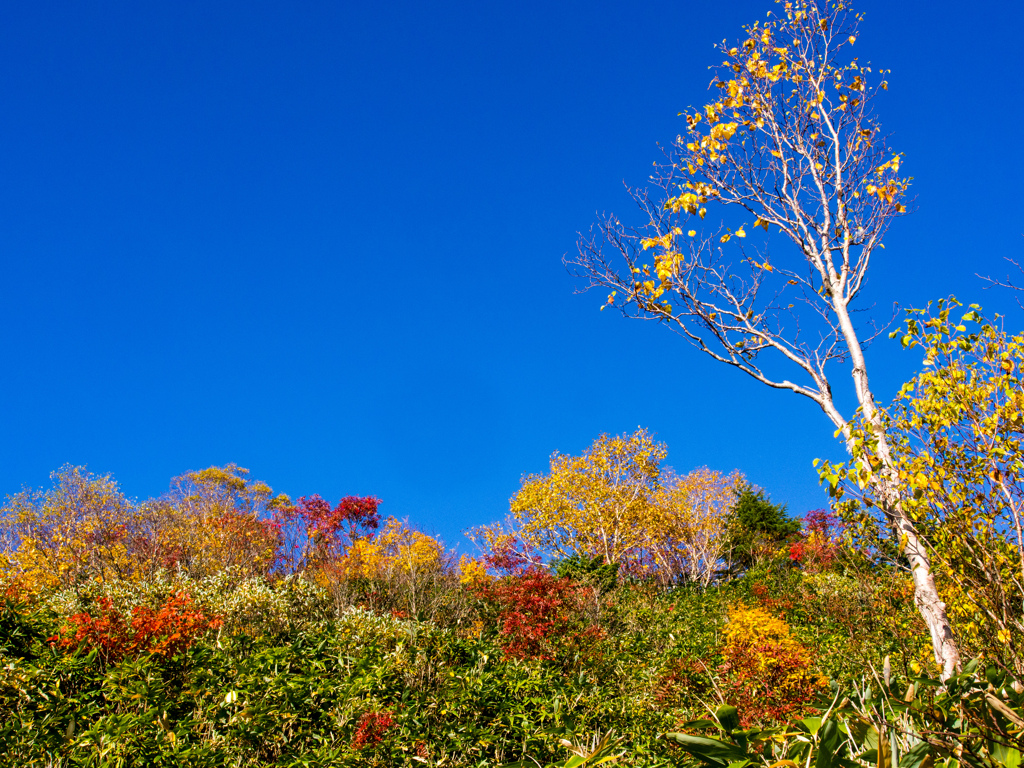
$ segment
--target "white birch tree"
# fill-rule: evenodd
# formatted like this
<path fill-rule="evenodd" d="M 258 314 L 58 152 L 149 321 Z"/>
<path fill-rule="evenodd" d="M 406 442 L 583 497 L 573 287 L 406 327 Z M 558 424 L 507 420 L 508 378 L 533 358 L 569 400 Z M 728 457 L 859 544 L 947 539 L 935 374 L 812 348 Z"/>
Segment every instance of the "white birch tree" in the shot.
<path fill-rule="evenodd" d="M 790 391 L 816 402 L 857 459 L 863 451 L 868 483 L 911 566 L 917 606 L 930 631 L 936 661 L 947 678 L 960 666 L 959 654 L 944 605 L 937 592 L 927 550 L 911 517 L 906 514 L 882 417 L 870 388 L 864 349 L 875 333 L 854 323 L 854 304 L 863 289 L 869 265 L 892 221 L 903 212 L 908 179 L 901 175 L 901 155 L 890 150 L 873 112 L 874 98 L 887 87 L 882 75 L 851 56 L 861 18 L 844 3 L 780 2 L 780 13 L 745 29 L 745 36 L 735 47 L 722 43 L 723 60 L 712 83 L 712 101 L 686 113 L 687 131 L 666 148 L 664 162 L 656 166 L 650 189 L 630 190 L 647 223 L 635 229 L 610 216 L 580 239 L 578 253 L 566 260 L 572 271 L 593 287 L 611 290 L 606 302 L 629 316 L 662 321 L 703 352 L 773 388 Z M 851 430 L 852 414 L 843 413 L 833 397 L 832 368 L 847 365 L 858 412 L 871 431 L 870 441 L 857 441 Z M 710 234 L 701 228 L 710 206 L 722 209 L 722 228 Z M 757 227 L 765 232 L 755 244 Z"/>

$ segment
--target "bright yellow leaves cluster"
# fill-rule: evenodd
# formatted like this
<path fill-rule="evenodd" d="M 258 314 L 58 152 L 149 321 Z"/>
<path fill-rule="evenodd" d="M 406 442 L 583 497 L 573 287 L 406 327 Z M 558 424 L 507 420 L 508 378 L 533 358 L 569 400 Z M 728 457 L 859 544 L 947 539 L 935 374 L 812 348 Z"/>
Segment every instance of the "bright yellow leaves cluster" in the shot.
<path fill-rule="evenodd" d="M 527 476 L 511 502 L 513 526 L 524 542 L 547 555 L 560 558 L 573 555 L 598 556 L 621 567 L 658 576 L 669 582 L 688 579 L 707 584 L 715 572 L 725 541 L 726 518 L 735 500 L 734 490 L 743 477 L 738 472 L 727 475 L 701 468 L 683 476 L 663 472 L 661 465 L 667 454 L 666 445 L 656 442 L 644 428 L 630 434 L 614 436 L 602 435 L 581 456 L 553 455 L 548 474 Z"/>
<path fill-rule="evenodd" d="M 511 502 L 511 511 L 521 536 L 538 548 L 562 557 L 577 553 L 600 555 L 609 563 L 621 563 L 644 542 L 646 523 L 666 448 L 644 430 L 640 429 L 630 435 L 613 436 L 603 435 L 581 456 L 555 454 L 551 459 L 549 474 L 524 477 L 522 486 Z"/>
<path fill-rule="evenodd" d="M 725 644 L 722 652 L 729 675 L 727 686 L 734 699 L 748 703 L 743 716 L 746 724 L 753 720 L 784 720 L 814 698 L 826 681 L 812 671 L 812 658 L 807 648 L 791 635 L 790 629 L 786 622 L 760 608 L 741 605 L 732 606 L 724 633 Z"/>
<path fill-rule="evenodd" d="M 828 11 L 807 0 L 784 3 L 785 14 L 745 28 L 746 37 L 738 46 L 721 48 L 726 57 L 712 86 L 719 92 L 714 100 L 686 113 L 687 133 L 675 142 L 679 157 L 676 162 L 702 189 L 686 189 L 666 201 L 666 210 L 704 215 L 703 203 L 722 195 L 735 182 L 711 166 L 727 166 L 742 174 L 757 175 L 757 166 L 771 167 L 791 179 L 806 174 L 819 181 L 838 182 L 835 151 L 859 153 L 869 148 L 878 130 L 862 110 L 870 95 L 867 83 L 871 68 L 857 63 L 839 64 L 838 51 L 856 40 L 855 34 L 842 38 L 836 28 L 844 23 L 844 8 Z M 908 181 L 899 177 L 899 157 L 877 168 L 877 178 L 865 178 L 852 195 L 855 199 L 865 194 L 901 213 L 904 209 L 900 200 Z M 845 119 L 848 112 L 857 112 L 857 119 Z"/>
<path fill-rule="evenodd" d="M 864 190 L 868 195 L 877 197 L 880 202 L 885 203 L 895 204 L 895 210 L 900 213 L 906 212 L 905 206 L 897 201 L 906 191 L 909 185 L 908 181 L 898 176 L 901 159 L 899 155 L 894 155 L 891 160 L 875 168 L 875 179 L 865 184 Z"/>
<path fill-rule="evenodd" d="M 974 307 L 958 320 L 953 319 L 959 303 L 943 301 L 926 311 L 912 310 L 902 331 L 894 332 L 905 348 L 923 352 L 924 371 L 904 387 L 889 413 L 887 424 L 896 476 L 903 491 L 901 505 L 914 521 L 929 552 L 937 585 L 962 647 L 970 653 L 988 652 L 999 658 L 1010 658 L 1024 672 L 1024 624 L 1018 607 L 1024 602 L 1024 379 L 1024 334 L 1008 334 L 995 322 L 986 321 Z M 859 454 L 850 466 L 828 465 L 840 496 L 845 482 L 875 507 L 883 502 L 869 495 L 871 473 L 880 471 L 880 463 L 873 453 L 871 432 L 859 424 L 853 431 Z M 874 521 L 862 512 L 858 522 L 869 532 Z"/>
<path fill-rule="evenodd" d="M 357 539 L 348 551 L 332 566 L 332 570 L 352 577 L 367 578 L 387 578 L 399 574 L 413 577 L 442 568 L 445 554 L 444 546 L 435 538 L 411 528 L 406 523 L 389 517 L 380 533 L 374 537 Z"/>
<path fill-rule="evenodd" d="M 490 579 L 485 563 L 477 558 L 473 558 L 467 555 L 463 555 L 459 560 L 459 580 L 464 586 L 473 587 L 488 583 Z"/>

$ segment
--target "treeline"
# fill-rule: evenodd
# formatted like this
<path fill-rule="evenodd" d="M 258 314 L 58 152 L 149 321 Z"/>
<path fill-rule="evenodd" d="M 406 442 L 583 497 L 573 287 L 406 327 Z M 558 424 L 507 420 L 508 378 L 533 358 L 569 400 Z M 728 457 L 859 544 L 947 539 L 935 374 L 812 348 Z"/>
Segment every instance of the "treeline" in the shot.
<path fill-rule="evenodd" d="M 268 484 L 249 478 L 247 469 L 229 465 L 190 472 L 172 480 L 168 494 L 138 503 L 125 497 L 110 475 L 95 476 L 83 468 L 67 466 L 53 473 L 50 489 L 17 493 L 3 506 L 3 573 L 9 588 L 37 594 L 55 590 L 183 576 L 195 580 L 231 573 L 235 579 L 261 578 L 273 581 L 300 574 L 313 583 L 329 589 L 342 603 L 356 600 L 344 588 L 361 582 L 407 582 L 407 605 L 415 611 L 417 582 L 453 572 L 452 556 L 439 541 L 393 518 L 381 519 L 378 498 L 346 496 L 332 506 L 318 495 L 304 496 L 293 503 L 286 495 L 274 495 Z"/>
<path fill-rule="evenodd" d="M 722 768 L 713 750 L 753 750 L 744 759 L 759 759 L 770 733 L 789 733 L 765 753 L 779 756 L 822 745 L 813 733 L 803 742 L 779 726 L 833 711 L 845 696 L 848 717 L 859 717 L 882 696 L 917 702 L 930 718 L 946 690 L 921 685 L 937 668 L 898 552 L 867 540 L 830 510 L 816 510 L 796 521 L 740 475 L 700 469 L 682 476 L 661 467 L 668 450 L 640 429 L 633 434 L 600 437 L 581 456 L 554 456 L 549 474 L 524 477 L 507 522 L 478 529 L 479 557 L 456 557 L 442 542 L 380 513 L 377 498 L 346 497 L 333 504 L 315 495 L 291 501 L 236 466 L 216 467 L 175 478 L 166 496 L 138 503 L 123 497 L 113 479 L 68 466 L 54 474 L 50 489 L 17 493 L 4 506 L 3 595 L 0 611 L 0 705 L 11 715 L 0 728 L 0 750 L 21 765 L 492 765 L 521 760 L 565 760 L 567 749 L 596 760 L 615 755 L 635 766 L 695 761 Z M 979 694 L 977 670 L 960 682 L 958 738 L 981 732 L 976 709 L 962 708 Z M 949 740 L 934 721 L 932 742 L 919 722 L 902 736 L 891 733 L 889 750 L 905 749 Z M 990 676 L 1012 670 L 1012 655 L 994 656 L 972 642 L 969 624 L 960 638 L 967 650 L 985 653 Z M 849 689 L 866 672 L 877 677 L 872 692 Z M 1007 750 L 1020 738 L 1011 718 L 1004 727 Z M 989 760 L 993 749 L 978 735 L 976 745 Z M 1015 714 L 1012 685 L 1004 704 Z"/>
<path fill-rule="evenodd" d="M 316 496 L 287 500 L 234 465 L 176 477 L 167 496 L 139 503 L 123 498 L 112 478 L 64 467 L 47 490 L 17 494 L 4 506 L 3 599 L 0 603 L 0 706 L 9 715 L 0 726 L 0 752 L 17 765 L 495 765 L 521 760 L 564 761 L 569 748 L 599 757 L 628 749 L 633 765 L 656 765 L 685 759 L 684 749 L 658 736 L 708 714 L 708 703 L 741 702 L 738 727 L 760 729 L 813 711 L 829 684 L 889 656 L 902 680 L 928 657 L 904 575 L 848 558 L 835 532 L 798 525 L 741 478 L 700 470 L 691 477 L 717 477 L 723 492 L 713 509 L 731 553 L 709 581 L 666 568 L 661 557 L 649 556 L 652 532 L 615 562 L 582 547 L 539 562 L 539 547 L 524 542 L 536 532 L 507 530 L 476 558 L 457 558 L 437 540 L 380 514 L 377 499 L 349 497 L 332 504 Z M 691 496 L 682 493 L 683 483 L 648 464 L 649 504 L 708 498 L 706 482 Z M 643 433 L 597 440 L 585 457 L 608 445 L 656 445 Z M 693 509 L 682 504 L 673 515 L 684 521 Z M 676 562 L 689 558 L 683 536 Z M 597 469 L 583 484 L 596 489 Z M 524 490 L 544 478 L 524 478 Z"/>

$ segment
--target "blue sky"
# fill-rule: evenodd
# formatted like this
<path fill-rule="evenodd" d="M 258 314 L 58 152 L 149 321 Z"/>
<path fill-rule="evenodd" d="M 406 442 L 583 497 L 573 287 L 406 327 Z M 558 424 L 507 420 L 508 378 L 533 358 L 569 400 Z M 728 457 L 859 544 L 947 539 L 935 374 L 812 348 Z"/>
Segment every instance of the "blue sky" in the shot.
<path fill-rule="evenodd" d="M 578 295 L 560 260 L 600 211 L 629 211 L 621 182 L 642 183 L 658 150 L 683 128 L 677 112 L 704 99 L 716 41 L 733 38 L 774 4 L 742 1 L 731 3 L 615 3 L 41 2 L 8 6 L 0 30 L 0 264 L 5 293 L 0 309 L 0 494 L 46 483 L 48 472 L 67 462 L 114 474 L 130 496 L 156 496 L 181 471 L 234 461 L 289 495 L 376 494 L 385 513 L 406 518 L 456 544 L 466 527 L 502 518 L 522 473 L 544 471 L 552 451 L 579 453 L 599 434 L 648 427 L 668 444 L 670 466 L 740 469 L 796 514 L 824 504 L 810 461 L 841 454 L 823 414 L 794 395 L 774 392 L 700 357 L 666 330 L 597 311 L 603 296 Z M 897 223 L 871 273 L 869 297 L 885 316 L 895 300 L 907 307 L 952 293 L 1023 320 L 1008 294 L 986 291 L 974 274 L 1002 274 L 1023 249 L 1019 4 L 864 1 L 859 57 L 893 70 L 878 113 L 914 180 L 917 212 Z M 919 361 L 882 340 L 870 352 L 872 384 L 887 400 Z"/>

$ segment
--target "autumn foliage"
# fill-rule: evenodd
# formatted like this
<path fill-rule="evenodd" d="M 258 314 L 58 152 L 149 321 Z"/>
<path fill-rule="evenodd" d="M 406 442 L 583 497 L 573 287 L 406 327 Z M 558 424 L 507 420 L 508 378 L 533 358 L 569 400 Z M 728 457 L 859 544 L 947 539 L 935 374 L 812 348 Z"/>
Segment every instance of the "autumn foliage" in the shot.
<path fill-rule="evenodd" d="M 98 599 L 95 614 L 82 612 L 69 616 L 65 625 L 51 640 L 54 646 L 66 649 L 84 648 L 98 651 L 105 662 L 112 663 L 125 657 L 142 653 L 150 653 L 169 658 L 186 649 L 207 631 L 221 626 L 219 618 L 209 616 L 196 607 L 189 594 L 179 593 L 170 596 L 156 609 L 145 606 L 134 606 L 127 618 L 114 607 L 109 596 Z"/>
<path fill-rule="evenodd" d="M 349 552 L 362 541 L 370 539 L 380 525 L 379 506 L 380 502 L 377 498 L 349 496 L 343 498 L 333 507 L 317 493 L 311 496 L 300 497 L 296 506 L 285 505 L 275 513 L 275 521 L 283 531 L 289 532 L 288 540 L 280 556 L 283 563 L 294 570 L 323 565 Z"/>
<path fill-rule="evenodd" d="M 759 608 L 739 604 L 730 609 L 728 623 L 725 628 L 725 642 L 722 653 L 728 700 L 742 703 L 740 714 L 744 726 L 754 722 L 785 720 L 794 713 L 804 710 L 820 689 L 823 681 L 812 670 L 812 658 L 808 650 L 792 636 L 786 622 Z"/>
<path fill-rule="evenodd" d="M 511 515 L 506 525 L 483 526 L 475 530 L 475 538 L 483 544 L 490 566 L 500 572 L 511 573 L 528 566 L 569 558 L 596 558 L 618 569 L 619 574 L 640 578 L 656 578 L 664 584 L 689 582 L 707 585 L 717 576 L 728 544 L 726 529 L 744 476 L 739 472 L 723 473 L 702 466 L 684 475 L 662 468 L 668 449 L 643 428 L 630 434 L 600 436 L 580 456 L 555 453 L 550 460 L 550 472 L 523 477 L 520 489 L 510 501 Z"/>
<path fill-rule="evenodd" d="M 518 575 L 507 577 L 497 582 L 479 586 L 479 593 L 496 607 L 498 630 L 504 652 L 509 657 L 548 660 L 571 658 L 574 653 L 591 653 L 603 635 L 601 628 L 588 620 L 589 609 L 595 600 L 594 590 L 565 578 L 558 578 L 545 569 L 531 568 Z"/>
<path fill-rule="evenodd" d="M 956 300 L 909 314 L 900 342 L 925 354 L 924 369 L 885 410 L 871 392 L 853 307 L 891 223 L 907 211 L 903 155 L 890 149 L 871 106 L 886 77 L 851 56 L 860 19 L 846 4 L 783 0 L 777 13 L 747 27 L 737 44 L 722 43 L 708 103 L 684 110 L 685 126 L 650 179 L 659 192 L 632 191 L 644 217 L 638 227 L 608 216 L 570 264 L 624 314 L 670 326 L 702 351 L 765 384 L 810 398 L 829 419 L 852 459 L 819 466 L 834 503 L 796 520 L 739 472 L 697 467 L 684 474 L 665 465 L 669 449 L 647 430 L 598 437 L 579 453 L 553 453 L 546 471 L 523 476 L 506 520 L 475 530 L 478 556 L 460 556 L 406 520 L 383 516 L 377 497 L 303 495 L 295 502 L 234 464 L 183 473 L 158 499 L 129 500 L 111 477 L 67 465 L 53 474 L 50 489 L 15 493 L 0 509 L 0 750 L 10 764 L 256 766 L 279 765 L 665 765 L 949 768 L 1019 766 L 1024 748 L 1024 339 L 972 309 L 955 319 Z M 827 371 L 851 366 L 857 412 L 842 414 Z"/>
<path fill-rule="evenodd" d="M 788 551 L 790 560 L 801 565 L 806 569 L 813 570 L 826 569 L 833 565 L 840 551 L 839 535 L 842 528 L 841 520 L 831 510 L 817 509 L 807 513 L 803 520 L 803 532 L 799 540 L 791 544 Z"/>
<path fill-rule="evenodd" d="M 351 746 L 357 750 L 378 745 L 383 739 L 388 730 L 394 725 L 392 713 L 387 711 L 367 711 L 359 718 Z"/>

